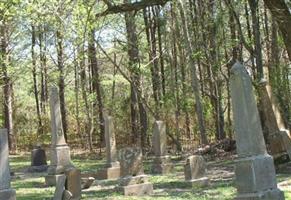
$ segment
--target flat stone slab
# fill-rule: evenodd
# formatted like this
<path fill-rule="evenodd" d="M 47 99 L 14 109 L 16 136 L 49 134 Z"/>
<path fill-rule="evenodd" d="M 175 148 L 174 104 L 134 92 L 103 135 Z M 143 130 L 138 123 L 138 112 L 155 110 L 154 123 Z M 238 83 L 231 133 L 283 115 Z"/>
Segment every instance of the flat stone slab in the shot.
<path fill-rule="evenodd" d="M 209 184 L 209 179 L 206 177 L 202 177 L 204 178 L 195 179 L 186 181 L 187 185 L 189 185 L 191 187 L 207 187 Z"/>
<path fill-rule="evenodd" d="M 0 200 L 16 200 L 16 191 L 13 189 L 3 189 L 5 190 L 0 190 Z"/>
<path fill-rule="evenodd" d="M 126 186 L 140 184 L 146 183 L 150 182 L 148 180 L 148 176 L 146 175 L 141 175 L 137 176 L 129 176 L 121 178 L 119 181 L 120 186 Z"/>
<path fill-rule="evenodd" d="M 138 196 L 149 195 L 153 194 L 153 184 L 149 183 L 145 183 L 143 184 L 138 184 L 126 186 L 120 187 L 122 193 L 126 196 Z"/>
<path fill-rule="evenodd" d="M 272 189 L 274 190 L 268 190 L 261 192 L 254 193 L 240 194 L 234 199 L 236 200 L 284 200 L 284 194 L 281 190 L 277 189 Z"/>

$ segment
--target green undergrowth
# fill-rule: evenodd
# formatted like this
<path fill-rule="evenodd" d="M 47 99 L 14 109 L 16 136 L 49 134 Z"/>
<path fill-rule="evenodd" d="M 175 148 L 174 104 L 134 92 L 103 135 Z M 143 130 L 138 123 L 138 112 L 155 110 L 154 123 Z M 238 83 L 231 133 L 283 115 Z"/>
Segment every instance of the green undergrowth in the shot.
<path fill-rule="evenodd" d="M 227 200 L 233 199 L 236 193 L 236 190 L 233 185 L 233 181 L 225 180 L 218 180 L 212 181 L 208 187 L 202 188 L 191 188 L 185 183 L 183 175 L 183 168 L 181 162 L 176 161 L 175 168 L 172 173 L 166 176 L 160 176 L 154 175 L 150 176 L 150 182 L 153 183 L 154 189 L 154 195 L 142 197 L 124 197 L 118 189 L 118 181 L 102 181 L 102 187 L 98 186 L 94 186 L 88 190 L 83 191 L 82 195 L 82 199 L 87 200 L 103 199 L 114 200 L 166 200 L 170 199 L 183 200 L 187 199 L 189 200 L 193 199 L 198 200 Z M 52 198 L 54 193 L 54 187 L 45 187 L 44 182 L 44 173 L 34 174 L 30 174 L 24 173 L 25 169 L 30 165 L 30 159 L 28 155 L 22 155 L 20 156 L 11 156 L 10 161 L 11 169 L 15 174 L 12 181 L 12 187 L 17 190 L 17 200 L 48 200 Z M 83 172 L 95 172 L 103 166 L 104 160 L 89 158 L 85 156 L 75 156 L 73 160 L 74 165 L 79 168 Z M 289 179 L 289 175 L 283 174 L 279 174 L 277 178 L 279 183 Z M 151 161 L 145 161 L 145 172 L 150 174 L 150 169 Z M 285 191 L 285 198 L 291 200 L 291 189 Z"/>

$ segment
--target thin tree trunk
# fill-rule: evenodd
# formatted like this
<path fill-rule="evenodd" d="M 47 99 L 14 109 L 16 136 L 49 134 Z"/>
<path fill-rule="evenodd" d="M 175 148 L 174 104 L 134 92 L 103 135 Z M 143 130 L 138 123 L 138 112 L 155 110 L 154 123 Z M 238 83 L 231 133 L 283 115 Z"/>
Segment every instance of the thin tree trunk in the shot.
<path fill-rule="evenodd" d="M 43 129 L 41 116 L 40 109 L 39 99 L 37 83 L 36 65 L 35 48 L 36 43 L 35 28 L 36 27 L 32 26 L 32 44 L 31 48 L 32 64 L 32 71 L 33 79 L 34 91 L 37 114 L 38 122 L 38 127 L 37 136 L 42 135 L 43 133 Z"/>
<path fill-rule="evenodd" d="M 92 30 L 90 33 L 89 44 L 89 57 L 92 73 L 92 82 L 93 88 L 95 91 L 97 101 L 98 111 L 98 120 L 97 124 L 99 125 L 100 133 L 100 143 L 103 145 L 105 141 L 105 137 L 104 133 L 105 131 L 104 122 L 103 109 L 104 111 L 103 105 L 103 101 L 101 91 L 100 77 L 99 73 L 99 69 L 97 61 L 96 53 L 95 40 L 95 30 Z"/>
<path fill-rule="evenodd" d="M 7 25 L 5 21 L 6 20 L 3 20 L 1 26 L 0 24 L 1 44 L 1 56 L 0 60 L 2 71 L 3 89 L 4 99 L 3 103 L 4 121 L 4 126 L 8 131 L 8 136 L 9 148 L 11 152 L 15 152 L 16 150 L 16 138 L 14 134 L 13 117 L 13 93 L 12 82 L 9 76 L 7 68 L 10 62 L 10 60 L 8 54 L 8 40 Z"/>
<path fill-rule="evenodd" d="M 59 82 L 58 80 L 59 89 L 60 105 L 62 120 L 63 127 L 65 140 L 67 141 L 67 127 L 66 112 L 65 93 L 65 85 L 64 68 L 63 41 L 63 36 L 59 29 L 56 33 L 57 43 L 57 60 L 59 75 Z"/>
<path fill-rule="evenodd" d="M 192 85 L 195 98 L 195 104 L 197 117 L 199 125 L 199 128 L 201 139 L 202 144 L 208 144 L 208 141 L 206 133 L 204 120 L 203 109 L 200 92 L 200 86 L 199 81 L 197 75 L 195 61 L 192 55 L 193 50 L 194 50 L 192 46 L 192 42 L 189 35 L 189 31 L 186 17 L 184 11 L 184 6 L 182 0 L 179 0 L 180 16 L 181 14 L 182 23 L 182 27 L 184 34 L 188 51 L 187 53 L 190 61 L 190 65 L 192 78 Z"/>
<path fill-rule="evenodd" d="M 125 15 L 126 26 L 127 34 L 128 50 L 129 62 L 129 67 L 131 74 L 131 120 L 132 138 L 133 138 L 132 142 L 135 143 L 140 146 L 141 139 L 140 141 L 141 134 L 139 124 L 138 110 L 139 106 L 138 101 L 138 96 L 136 92 L 138 90 L 134 87 L 138 87 L 140 86 L 139 63 L 139 59 L 138 40 L 136 31 L 136 27 L 134 13 L 132 12 L 127 12 Z M 125 4 L 129 0 L 124 0 Z"/>

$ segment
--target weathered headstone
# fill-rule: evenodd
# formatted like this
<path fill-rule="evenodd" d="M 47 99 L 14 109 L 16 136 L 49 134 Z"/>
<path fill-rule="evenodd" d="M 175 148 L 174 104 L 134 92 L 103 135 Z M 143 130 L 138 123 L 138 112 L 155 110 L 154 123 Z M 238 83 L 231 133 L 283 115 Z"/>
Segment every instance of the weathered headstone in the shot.
<path fill-rule="evenodd" d="M 14 189 L 11 189 L 10 181 L 11 177 L 10 177 L 9 158 L 8 139 L 7 129 L 0 129 L 0 200 L 16 200 L 16 193 Z"/>
<path fill-rule="evenodd" d="M 268 155 L 267 153 L 260 120 L 253 90 L 251 80 L 244 66 L 237 62 L 231 69 L 232 74 L 230 80 L 232 102 L 234 121 L 235 134 L 238 157 L 235 170 L 236 178 L 236 185 L 238 193 L 236 199 L 241 200 L 258 200 L 262 199 L 267 200 L 284 200 L 284 193 L 277 188 L 275 169 L 272 156 Z"/>
<path fill-rule="evenodd" d="M 184 170 L 185 180 L 193 186 L 207 186 L 209 181 L 205 174 L 206 174 L 206 163 L 203 157 L 201 156 L 194 155 L 187 158 L 186 163 L 184 166 Z"/>
<path fill-rule="evenodd" d="M 64 173 L 67 168 L 72 168 L 73 166 L 71 162 L 70 154 L 70 150 L 65 140 L 64 135 L 61 116 L 59 96 L 58 90 L 55 86 L 50 89 L 50 107 L 51 117 L 52 137 L 52 141 L 50 155 L 51 162 L 49 167 L 48 170 L 48 176 L 45 177 L 46 183 L 46 185 L 50 186 L 54 186 L 56 183 L 57 178 Z"/>
<path fill-rule="evenodd" d="M 172 169 L 173 167 L 170 156 L 167 155 L 167 142 L 166 127 L 163 121 L 157 121 L 154 123 L 153 130 L 153 136 L 152 140 L 155 158 L 154 159 L 152 167 L 152 172 L 155 174 L 165 174 L 169 173 Z"/>
<path fill-rule="evenodd" d="M 73 168 L 65 170 L 65 174 L 59 175 L 56 180 L 56 187 L 54 195 L 53 200 L 80 200 L 81 198 L 81 175 L 80 170 Z"/>
<path fill-rule="evenodd" d="M 124 195 L 130 196 L 133 195 L 137 196 L 144 195 L 148 194 L 149 195 L 153 193 L 153 185 L 149 182 L 148 181 L 148 176 L 144 175 L 144 173 L 142 151 L 140 148 L 124 148 L 119 151 L 119 157 L 121 169 L 121 174 L 122 178 L 120 180 L 120 187 Z"/>
<path fill-rule="evenodd" d="M 107 161 L 106 166 L 98 172 L 97 177 L 99 179 L 116 179 L 120 177 L 120 164 L 117 159 L 116 141 L 113 120 L 114 119 L 110 116 L 106 116 L 104 117 L 105 131 L 106 151 L 106 155 Z"/>
<path fill-rule="evenodd" d="M 81 198 L 81 174 L 80 170 L 74 168 L 66 170 L 65 174 L 67 179 L 66 180 L 66 187 L 65 185 L 66 190 L 70 192 L 72 195 L 71 199 L 74 200 L 80 200 Z"/>
<path fill-rule="evenodd" d="M 290 144 L 291 140 L 289 133 L 285 126 L 281 115 L 279 110 L 277 106 L 277 101 L 272 93 L 271 86 L 265 81 L 261 81 L 259 90 L 262 104 L 262 108 L 265 114 L 265 124 L 267 128 L 268 135 L 268 139 L 270 144 L 270 148 L 271 154 L 276 163 L 279 164 L 288 162 L 291 158 L 291 148 Z"/>
<path fill-rule="evenodd" d="M 46 153 L 44 149 L 42 149 L 40 145 L 38 145 L 32 150 L 31 155 L 31 167 L 29 169 L 30 172 L 43 172 L 47 170 L 48 166 L 47 167 L 47 162 Z"/>

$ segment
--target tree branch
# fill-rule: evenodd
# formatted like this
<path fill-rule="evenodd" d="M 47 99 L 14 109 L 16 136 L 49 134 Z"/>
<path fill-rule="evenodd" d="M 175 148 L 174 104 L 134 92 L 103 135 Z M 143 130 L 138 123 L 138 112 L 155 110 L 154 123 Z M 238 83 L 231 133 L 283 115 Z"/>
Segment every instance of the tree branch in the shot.
<path fill-rule="evenodd" d="M 97 19 L 99 17 L 106 16 L 106 15 L 119 13 L 133 11 L 137 11 L 145 8 L 149 6 L 154 6 L 159 5 L 163 6 L 163 5 L 172 0 L 144 0 L 132 3 L 127 3 L 116 5 L 111 4 L 109 0 L 103 0 L 108 6 L 107 10 L 106 10 L 103 12 L 96 14 Z M 109 6 L 110 3 L 111 5 Z"/>

